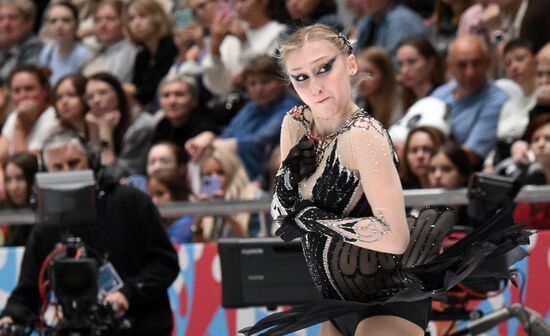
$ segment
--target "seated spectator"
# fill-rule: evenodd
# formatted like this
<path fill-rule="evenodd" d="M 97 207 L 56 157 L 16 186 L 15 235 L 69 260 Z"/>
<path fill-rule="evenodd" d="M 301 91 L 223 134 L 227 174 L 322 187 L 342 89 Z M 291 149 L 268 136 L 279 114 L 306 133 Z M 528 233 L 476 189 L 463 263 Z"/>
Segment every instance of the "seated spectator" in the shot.
<path fill-rule="evenodd" d="M 365 15 L 358 24 L 357 49 L 359 51 L 373 45 L 383 47 L 393 57 L 394 57 L 398 44 L 401 40 L 407 37 L 425 34 L 425 26 L 421 17 L 410 9 L 395 0 L 378 0 L 376 1 L 364 1 L 364 7 Z"/>
<path fill-rule="evenodd" d="M 58 120 L 60 120 L 62 129 L 69 129 L 74 131 L 86 138 L 88 134 L 85 116 L 88 110 L 85 100 L 85 91 L 87 78 L 78 73 L 77 73 L 64 76 L 59 80 L 53 91 L 54 106 Z"/>
<path fill-rule="evenodd" d="M 405 158 L 400 163 L 399 172 L 403 189 L 422 189 L 430 187 L 430 182 L 428 176 L 429 163 L 433 154 L 440 145 L 446 140 L 446 136 L 438 129 L 428 126 L 421 126 L 411 130 L 406 139 L 401 157 Z"/>
<path fill-rule="evenodd" d="M 177 74 L 191 76 L 198 76 L 202 74 L 202 69 L 199 62 L 200 61 L 201 51 L 204 47 L 204 32 L 202 27 L 196 22 L 191 22 L 183 26 L 175 27 L 173 30 L 173 41 L 177 50 L 177 54 L 169 70 L 168 74 Z"/>
<path fill-rule="evenodd" d="M 8 86 L 6 82 L 0 78 L 0 127 L 4 127 L 3 126 L 7 118 L 9 113 L 13 108 L 10 97 L 9 90 Z"/>
<path fill-rule="evenodd" d="M 115 165 L 128 174 L 143 174 L 145 170 L 146 158 L 150 146 L 153 129 L 153 123 L 152 116 L 135 108 L 131 108 L 121 84 L 115 77 L 107 73 L 98 73 L 88 78 L 85 95 L 89 110 L 85 117 L 89 134 L 89 140 L 94 149 L 101 152 L 101 161 L 104 166 Z"/>
<path fill-rule="evenodd" d="M 198 160 L 206 149 L 212 145 L 225 151 L 234 153 L 241 158 L 250 179 L 255 179 L 260 173 L 262 164 L 271 147 L 279 143 L 280 126 L 287 111 L 300 102 L 297 98 L 290 96 L 286 93 L 287 82 L 281 78 L 277 61 L 273 58 L 266 56 L 258 56 L 250 61 L 243 72 L 243 79 L 251 99 L 238 113 L 218 137 L 211 131 L 204 132 L 186 142 L 185 147 L 193 160 Z"/>
<path fill-rule="evenodd" d="M 436 89 L 432 95 L 444 101 L 451 107 L 451 129 L 450 138 L 468 153 L 470 165 L 479 170 L 484 159 L 494 146 L 496 142 L 496 133 L 498 120 L 502 107 L 508 98 L 507 94 L 496 86 L 493 82 L 487 79 L 490 64 L 489 53 L 483 42 L 479 37 L 472 35 L 464 35 L 457 38 L 451 45 L 447 59 L 447 66 L 454 80 Z"/>
<path fill-rule="evenodd" d="M 466 187 L 469 181 L 472 170 L 468 162 L 468 154 L 458 145 L 452 142 L 446 142 L 439 147 L 433 154 L 430 160 L 428 175 L 431 188 L 453 189 Z M 455 206 L 449 203 L 446 207 L 453 207 L 457 208 L 457 219 L 459 225 L 467 225 L 471 224 L 467 212 L 467 206 Z"/>
<path fill-rule="evenodd" d="M 158 206 L 164 203 L 179 201 L 189 201 L 190 197 L 190 188 L 186 179 L 183 179 L 177 171 L 170 169 L 161 169 L 156 171 L 148 177 L 148 192 L 153 203 Z M 172 244 L 192 243 L 195 230 L 193 230 L 193 217 L 188 215 L 184 215 L 176 219 L 172 218 L 163 218 L 163 223 L 168 236 Z"/>
<path fill-rule="evenodd" d="M 212 119 L 205 107 L 199 106 L 199 96 L 197 84 L 195 78 L 179 75 L 172 75 L 168 74 L 159 84 L 158 93 L 158 99 L 160 104 L 161 110 L 156 113 L 155 118 L 160 118 L 153 135 L 153 143 L 161 141 L 170 141 L 182 145 L 191 138 L 203 132 L 208 131 L 217 132 L 217 126 Z"/>
<path fill-rule="evenodd" d="M 131 80 L 133 95 L 146 109 L 149 109 L 154 100 L 158 85 L 161 80 L 168 72 L 177 53 L 171 33 L 172 29 L 171 25 L 171 21 L 161 5 L 156 0 L 132 0 L 126 5 L 125 12 L 125 22 L 126 28 L 132 41 L 140 46 L 140 48 L 135 60 L 132 81 Z"/>
<path fill-rule="evenodd" d="M 286 8 L 293 22 L 289 30 L 295 31 L 298 27 L 320 23 L 328 25 L 341 32 L 343 28 L 337 17 L 337 5 L 335 0 L 285 0 Z"/>
<path fill-rule="evenodd" d="M 59 122 L 55 115 L 55 111 L 50 105 L 50 87 L 48 79 L 50 70 L 29 64 L 24 64 L 15 68 L 10 77 L 10 90 L 12 100 L 15 106 L 15 110 L 9 115 L 4 125 L 0 139 L 0 162 L 3 163 L 9 155 L 23 151 L 29 151 L 33 153 L 38 153 L 41 149 L 44 142 L 47 137 L 59 129 Z"/>
<path fill-rule="evenodd" d="M 52 72 L 50 79 L 50 84 L 54 85 L 64 75 L 80 71 L 84 64 L 92 58 L 92 52 L 82 43 L 78 39 L 76 35 L 78 26 L 78 9 L 71 3 L 64 0 L 50 4 L 46 12 L 45 25 L 47 31 L 47 35 L 53 40 L 44 46 L 41 51 L 39 56 L 38 63 L 49 68 Z"/>
<path fill-rule="evenodd" d="M 4 80 L 8 80 L 13 69 L 20 64 L 32 63 L 36 63 L 39 54 L 42 47 L 42 43 L 32 32 L 36 14 L 36 6 L 31 0 L 0 0 L 0 79 Z"/>
<path fill-rule="evenodd" d="M 28 152 L 19 152 L 9 157 L 3 164 L 5 193 L 6 194 L 5 203 L 5 209 L 12 209 L 29 208 L 32 191 L 32 186 L 34 182 L 34 177 L 38 170 L 38 162 L 36 156 Z M 30 225 L 2 225 L 0 228 L 0 246 L 24 246 L 32 228 Z"/>
<path fill-rule="evenodd" d="M 427 28 L 427 36 L 437 51 L 442 57 L 446 56 L 448 48 L 451 42 L 456 38 L 458 25 L 462 14 L 470 7 L 474 4 L 474 0 L 435 0 L 435 6 L 431 21 Z"/>
<path fill-rule="evenodd" d="M 258 189 L 256 185 L 251 183 L 241 162 L 235 153 L 227 152 L 215 149 L 210 155 L 207 155 L 201 163 L 200 171 L 201 177 L 201 192 L 198 196 L 199 200 L 223 199 L 224 200 L 249 200 L 258 198 Z M 215 241 L 223 237 L 247 237 L 249 228 L 250 212 L 243 213 L 198 217 L 196 220 L 196 233 L 203 236 L 205 241 Z"/>
<path fill-rule="evenodd" d="M 210 50 L 203 59 L 201 65 L 203 69 L 203 79 L 205 86 L 211 93 L 223 97 L 229 92 L 233 84 L 244 83 L 240 76 L 245 66 L 253 57 L 264 54 L 274 55 L 276 49 L 279 35 L 286 30 L 286 26 L 272 19 L 269 9 L 269 2 L 275 0 L 260 0 L 238 1 L 235 5 L 235 11 L 229 6 L 222 5 L 223 0 L 218 0 L 218 5 L 212 14 L 213 18 L 210 28 L 211 35 Z"/>
<path fill-rule="evenodd" d="M 539 116 L 533 120 L 528 127 L 526 134 L 528 140 L 530 144 L 532 163 L 527 167 L 522 169 L 523 175 L 523 183 L 526 185 L 546 185 L 550 184 L 550 113 Z M 526 225 L 531 228 L 538 229 L 550 229 L 550 201 L 543 203 L 518 203 L 515 210 L 514 219 L 518 222 Z"/>
<path fill-rule="evenodd" d="M 445 71 L 440 58 L 430 41 L 424 37 L 411 37 L 402 40 L 397 48 L 396 57 L 399 69 L 398 76 L 398 80 L 401 86 L 401 105 L 403 110 L 407 110 L 419 99 L 430 95 L 433 90 L 444 83 L 445 79 Z"/>
<path fill-rule="evenodd" d="M 535 87 L 536 105 L 529 113 L 529 118 L 530 122 L 540 115 L 546 114 L 550 112 L 550 43 L 549 43 L 537 53 L 536 60 Z M 515 164 L 522 166 L 528 165 L 530 162 L 528 155 L 529 145 L 525 140 L 516 140 L 511 147 L 511 156 Z"/>
<path fill-rule="evenodd" d="M 359 106 L 364 108 L 367 112 L 380 122 L 387 128 L 402 116 L 402 110 L 398 100 L 397 91 L 397 85 L 390 56 L 384 49 L 377 47 L 371 47 L 361 52 L 357 57 L 358 76 L 361 80 L 358 85 L 357 98 L 357 102 Z"/>
<path fill-rule="evenodd" d="M 517 39 L 509 42 L 505 47 L 503 52 L 504 56 L 505 73 L 507 77 L 520 86 L 508 91 L 510 98 L 503 106 L 501 111 L 497 128 L 497 141 L 496 146 L 485 161 L 485 167 L 491 167 L 511 155 L 510 148 L 513 142 L 522 138 L 529 121 L 529 111 L 536 105 L 535 86 L 535 59 L 531 45 L 528 41 Z M 502 86 L 507 79 L 497 80 L 497 85 Z"/>
<path fill-rule="evenodd" d="M 94 34 L 100 46 L 92 60 L 87 63 L 83 69 L 83 75 L 90 76 L 100 72 L 108 72 L 115 76 L 122 83 L 130 82 L 133 77 L 134 64 L 137 52 L 137 48 L 127 39 L 123 36 L 123 11 L 124 3 L 120 0 L 101 0 L 97 5 L 93 14 L 93 28 Z"/>

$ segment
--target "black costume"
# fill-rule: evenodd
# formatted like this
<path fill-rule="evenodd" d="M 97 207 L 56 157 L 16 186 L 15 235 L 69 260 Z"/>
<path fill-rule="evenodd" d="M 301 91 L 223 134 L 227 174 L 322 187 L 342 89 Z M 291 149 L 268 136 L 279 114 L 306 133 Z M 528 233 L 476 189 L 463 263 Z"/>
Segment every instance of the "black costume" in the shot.
<path fill-rule="evenodd" d="M 390 155 L 397 166 L 397 157 L 387 133 L 379 123 L 362 110 L 358 110 L 323 143 L 313 145 L 307 138 L 311 133 L 311 122 L 304 117 L 305 106 L 292 109 L 286 119 L 287 126 L 299 122 L 304 128 L 305 136 L 289 153 L 277 174 L 272 209 L 273 217 L 281 226 L 277 233 L 285 240 L 301 237 L 305 258 L 314 283 L 324 298 L 320 301 L 295 307 L 287 311 L 270 315 L 251 327 L 240 331 L 250 335 L 271 327 L 265 335 L 280 335 L 292 332 L 330 319 L 344 335 L 353 335 L 357 324 L 364 318 L 377 315 L 388 315 L 399 316 L 425 328 L 428 322 L 432 296 L 440 295 L 460 281 L 483 259 L 484 253 L 495 251 L 504 236 L 516 237 L 504 245 L 504 251 L 516 245 L 525 237 L 519 228 L 502 220 L 497 221 L 492 226 L 491 239 L 487 231 L 477 233 L 434 259 L 445 234 L 454 225 L 454 215 L 451 211 L 441 212 L 434 209 L 426 209 L 420 213 L 418 220 L 409 219 L 411 234 L 408 250 L 402 256 L 374 251 L 351 244 L 359 241 L 374 242 L 379 240 L 392 229 L 384 216 L 390 217 L 389 213 L 375 213 L 365 196 L 359 175 L 342 164 L 338 149 L 339 141 L 346 141 L 341 136 L 355 129 L 353 137 L 379 137 L 376 146 L 386 146 L 383 150 Z M 297 185 L 307 176 L 318 176 L 312 189 L 310 199 Z M 370 158 L 361 152 L 361 158 L 365 160 L 375 160 L 375 155 Z M 376 132 L 369 135 L 363 132 Z M 374 172 L 372 178 L 378 178 Z"/>
<path fill-rule="evenodd" d="M 87 246 L 93 249 L 102 256 L 107 255 L 124 282 L 124 286 L 120 291 L 128 298 L 129 308 L 125 315 L 132 323 L 130 330 L 125 330 L 120 335 L 172 335 L 172 315 L 167 294 L 167 290 L 178 274 L 179 268 L 177 255 L 161 225 L 160 217 L 155 207 L 146 195 L 134 188 L 122 186 L 116 186 L 99 199 L 99 208 L 100 222 L 97 227 L 73 229 L 70 233 L 81 238 Z M 31 234 L 27 243 L 17 286 L 11 295 L 1 316 L 11 316 L 17 324 L 25 324 L 35 319 L 39 312 L 41 301 L 38 286 L 39 270 L 45 258 L 60 240 L 63 230 L 58 227 L 48 227 L 36 226 Z"/>

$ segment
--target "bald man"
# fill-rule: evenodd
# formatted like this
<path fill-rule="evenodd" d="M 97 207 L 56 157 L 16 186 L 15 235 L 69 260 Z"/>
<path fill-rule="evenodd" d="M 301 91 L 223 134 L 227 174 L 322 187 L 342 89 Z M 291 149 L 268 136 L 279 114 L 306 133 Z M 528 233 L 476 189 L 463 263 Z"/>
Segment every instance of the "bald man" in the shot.
<path fill-rule="evenodd" d="M 488 73 L 490 65 L 489 51 L 484 43 L 478 36 L 470 35 L 465 35 L 457 38 L 450 46 L 447 61 L 447 67 L 453 78 L 451 82 L 444 85 L 435 90 L 432 95 L 446 102 L 451 108 L 451 139 L 462 146 L 468 153 L 472 167 L 479 168 L 482 161 L 496 144 L 496 133 L 500 112 L 504 103 L 508 100 L 508 94 L 496 87 L 494 83 L 488 80 Z"/>

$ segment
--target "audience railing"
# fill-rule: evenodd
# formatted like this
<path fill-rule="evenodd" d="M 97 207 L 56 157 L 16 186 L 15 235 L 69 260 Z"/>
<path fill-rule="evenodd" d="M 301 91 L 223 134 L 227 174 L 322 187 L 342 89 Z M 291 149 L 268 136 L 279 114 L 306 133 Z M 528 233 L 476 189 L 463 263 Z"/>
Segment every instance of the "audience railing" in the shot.
<path fill-rule="evenodd" d="M 270 200 L 245 200 L 233 201 L 213 200 L 202 202 L 177 202 L 167 203 L 159 206 L 159 210 L 162 217 L 171 218 L 180 216 L 184 214 L 198 216 L 203 215 L 220 215 L 244 212 L 257 213 L 266 213 L 270 211 Z M 442 189 L 417 189 L 404 191 L 404 197 L 406 206 L 446 205 L 461 205 L 468 204 L 467 191 L 466 187 L 461 189 L 448 190 Z M 517 202 L 534 203 L 541 202 L 550 202 L 550 185 L 543 186 L 524 186 L 519 193 L 515 200 Z M 34 224 L 36 220 L 34 212 L 30 209 L 20 209 L 16 210 L 4 210 L 0 211 L 0 223 L 16 225 L 19 224 Z"/>

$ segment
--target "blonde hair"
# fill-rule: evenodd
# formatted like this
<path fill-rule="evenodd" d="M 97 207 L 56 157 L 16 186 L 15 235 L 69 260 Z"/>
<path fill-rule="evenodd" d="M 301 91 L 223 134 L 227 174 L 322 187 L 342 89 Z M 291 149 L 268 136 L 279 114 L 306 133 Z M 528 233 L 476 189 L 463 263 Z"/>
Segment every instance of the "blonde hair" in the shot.
<path fill-rule="evenodd" d="M 316 24 L 304 27 L 291 34 L 288 38 L 281 42 L 279 49 L 280 60 L 281 58 L 283 65 L 289 53 L 301 47 L 308 42 L 317 41 L 326 41 L 330 43 L 344 55 L 346 56 L 351 53 L 351 46 L 347 37 L 337 32 L 330 26 L 323 24 Z"/>
<path fill-rule="evenodd" d="M 33 1 L 27 0 L 0 0 L 0 7 L 5 6 L 12 6 L 17 7 L 23 19 L 27 21 L 34 21 L 36 17 L 36 6 Z"/>
<path fill-rule="evenodd" d="M 153 0 L 131 0 L 126 6 L 124 12 L 124 20 L 126 28 L 131 40 L 137 43 L 142 42 L 137 39 L 129 28 L 129 22 L 128 17 L 129 9 L 133 7 L 141 14 L 145 14 L 151 16 L 156 27 L 157 34 L 157 38 L 160 38 L 170 33 L 172 29 L 171 20 L 161 5 L 157 1 Z"/>

